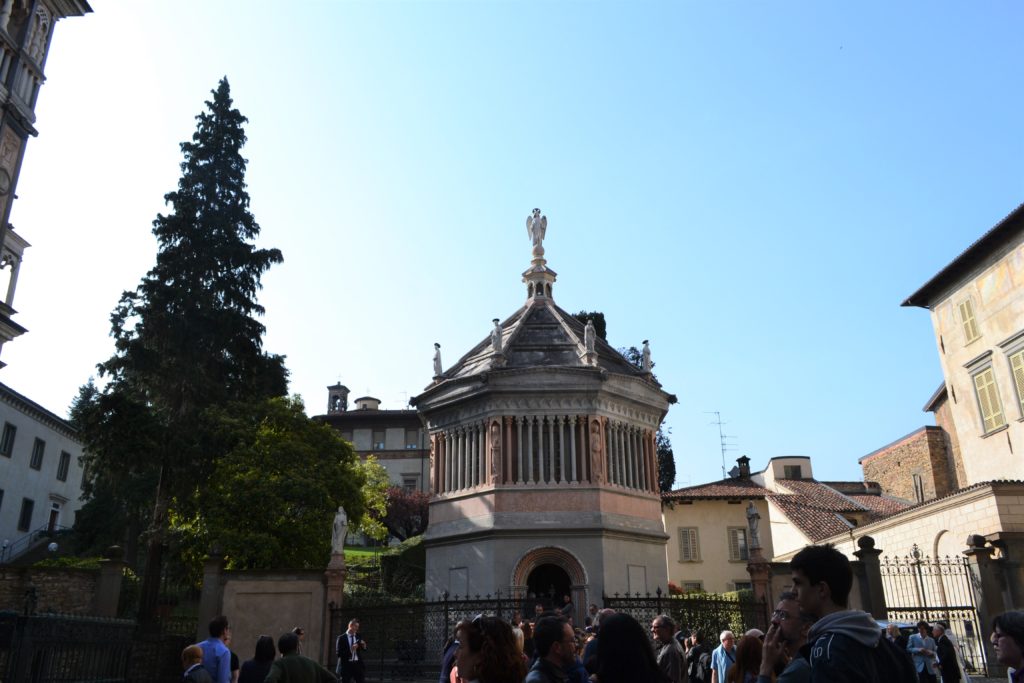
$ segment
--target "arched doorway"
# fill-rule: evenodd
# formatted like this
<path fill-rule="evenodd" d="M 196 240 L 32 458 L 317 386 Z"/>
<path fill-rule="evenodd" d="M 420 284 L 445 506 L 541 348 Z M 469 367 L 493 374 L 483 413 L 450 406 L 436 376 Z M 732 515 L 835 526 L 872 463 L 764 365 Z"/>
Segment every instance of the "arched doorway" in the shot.
<path fill-rule="evenodd" d="M 526 580 L 527 592 L 527 600 L 537 603 L 543 604 L 546 611 L 556 608 L 561 609 L 564 595 L 571 595 L 572 584 L 569 576 L 565 569 L 555 564 L 548 563 L 539 565 L 530 572 Z"/>

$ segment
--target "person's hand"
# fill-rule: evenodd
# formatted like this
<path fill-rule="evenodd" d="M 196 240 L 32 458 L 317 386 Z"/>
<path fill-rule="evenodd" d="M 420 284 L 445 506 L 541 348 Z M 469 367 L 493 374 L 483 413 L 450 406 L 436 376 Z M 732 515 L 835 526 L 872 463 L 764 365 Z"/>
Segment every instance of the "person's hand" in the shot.
<path fill-rule="evenodd" d="M 772 676 L 777 664 L 785 658 L 784 644 L 779 627 L 773 623 L 769 628 L 765 636 L 762 648 L 762 658 L 759 673 L 759 675 Z"/>

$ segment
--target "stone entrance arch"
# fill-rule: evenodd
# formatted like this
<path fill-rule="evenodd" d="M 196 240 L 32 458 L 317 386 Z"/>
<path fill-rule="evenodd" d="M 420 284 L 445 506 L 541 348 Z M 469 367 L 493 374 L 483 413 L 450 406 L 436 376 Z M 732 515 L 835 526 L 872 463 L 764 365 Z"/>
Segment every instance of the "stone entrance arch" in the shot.
<path fill-rule="evenodd" d="M 564 548 L 546 546 L 532 549 L 526 552 L 515 565 L 511 579 L 511 591 L 516 601 L 521 606 L 523 618 L 531 619 L 534 612 L 534 605 L 528 602 L 528 581 L 531 575 L 539 569 L 543 572 L 547 565 L 552 565 L 568 574 L 570 585 L 570 593 L 573 605 L 573 625 L 583 627 L 583 616 L 586 612 L 588 583 L 586 570 L 574 554 Z"/>

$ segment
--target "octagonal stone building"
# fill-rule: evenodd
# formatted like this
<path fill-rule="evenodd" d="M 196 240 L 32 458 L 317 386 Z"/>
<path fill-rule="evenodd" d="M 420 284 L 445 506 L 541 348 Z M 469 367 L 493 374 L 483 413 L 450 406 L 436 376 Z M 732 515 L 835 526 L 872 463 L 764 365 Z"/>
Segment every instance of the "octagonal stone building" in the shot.
<path fill-rule="evenodd" d="M 413 401 L 430 435 L 430 519 L 426 535 L 426 590 L 429 600 L 445 592 L 451 595 L 503 595 L 561 606 L 561 595 L 571 595 L 578 624 L 588 602 L 599 602 L 602 594 L 645 592 L 667 587 L 666 534 L 662 523 L 654 436 L 675 397 L 663 390 L 650 371 L 649 353 L 645 350 L 644 368 L 637 368 L 581 322 L 555 304 L 552 293 L 557 274 L 546 266 L 542 241 L 547 222 L 535 209 L 533 259 L 523 278 L 528 296 L 524 305 L 501 323 L 496 319 L 491 334 L 445 371 L 436 357 L 434 381 Z"/>

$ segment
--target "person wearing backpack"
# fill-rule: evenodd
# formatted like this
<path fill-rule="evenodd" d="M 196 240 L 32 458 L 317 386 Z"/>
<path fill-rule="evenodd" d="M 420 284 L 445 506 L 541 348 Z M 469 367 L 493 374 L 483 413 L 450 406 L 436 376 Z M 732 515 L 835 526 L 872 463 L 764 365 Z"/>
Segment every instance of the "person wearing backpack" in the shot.
<path fill-rule="evenodd" d="M 688 678 L 691 683 L 710 683 L 711 657 L 711 649 L 705 641 L 702 634 L 697 630 L 692 630 L 686 644 L 686 658 L 688 669 Z"/>
<path fill-rule="evenodd" d="M 794 590 L 801 610 L 817 620 L 808 633 L 808 643 L 800 650 L 811 666 L 810 683 L 916 683 L 917 679 L 907 654 L 901 653 L 884 638 L 876 621 L 866 612 L 848 609 L 847 602 L 853 579 L 849 560 L 832 546 L 805 546 L 790 562 Z"/>

